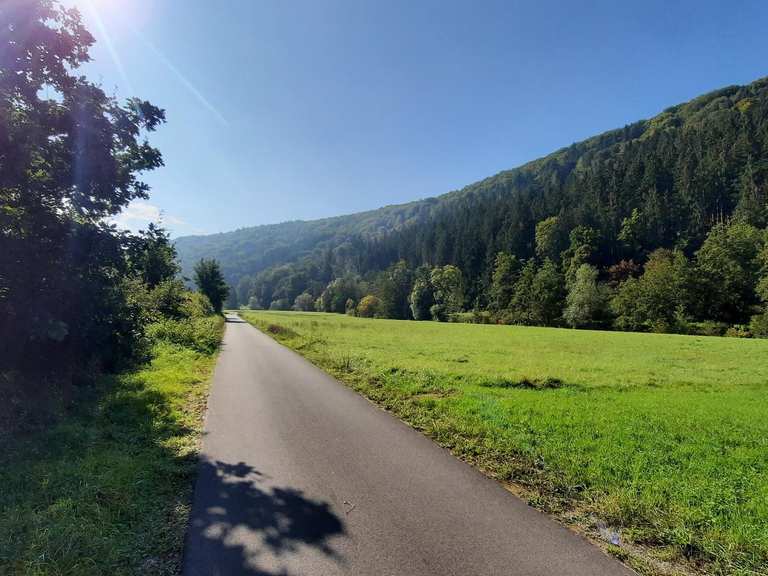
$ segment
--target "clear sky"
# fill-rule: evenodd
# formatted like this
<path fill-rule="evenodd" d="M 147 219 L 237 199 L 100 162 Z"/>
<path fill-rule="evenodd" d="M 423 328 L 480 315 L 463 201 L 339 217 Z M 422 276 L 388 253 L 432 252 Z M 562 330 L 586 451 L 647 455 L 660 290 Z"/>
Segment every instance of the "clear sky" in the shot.
<path fill-rule="evenodd" d="M 162 210 L 166 226 L 176 235 L 219 232 L 257 224 L 338 215 L 441 194 L 538 157 L 583 138 L 654 114 L 669 106 L 724 85 L 746 83 L 768 74 L 768 2 L 649 1 L 636 2 L 381 0 L 377 1 L 137 0 L 65 0 L 80 7 L 97 42 L 86 74 L 120 97 L 136 95 L 166 109 L 168 122 L 151 138 L 164 154 L 166 166 L 145 178 L 153 187 L 151 201 L 133 205 L 120 221 L 131 227 L 143 226 Z"/>

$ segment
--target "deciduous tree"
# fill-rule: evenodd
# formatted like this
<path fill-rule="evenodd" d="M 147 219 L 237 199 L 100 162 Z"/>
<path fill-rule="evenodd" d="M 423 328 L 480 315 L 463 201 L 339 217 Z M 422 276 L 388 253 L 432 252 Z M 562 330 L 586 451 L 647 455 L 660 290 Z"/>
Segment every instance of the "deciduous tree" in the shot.
<path fill-rule="evenodd" d="M 433 289 L 430 280 L 429 269 L 425 267 L 416 271 L 416 277 L 409 299 L 411 311 L 414 320 L 427 320 L 431 318 L 431 308 L 435 302 Z"/>
<path fill-rule="evenodd" d="M 759 300 L 755 290 L 759 277 L 761 265 L 758 257 L 764 244 L 764 234 L 754 227 L 744 222 L 735 221 L 729 224 L 719 224 L 712 228 L 701 248 L 696 253 L 696 271 L 697 299 L 700 316 L 707 318 L 732 323 L 747 323 Z"/>
<path fill-rule="evenodd" d="M 294 302 L 293 309 L 297 311 L 310 311 L 314 310 L 314 306 L 315 298 L 310 294 L 305 292 L 296 297 Z"/>
<path fill-rule="evenodd" d="M 517 257 L 505 252 L 499 252 L 495 258 L 490 289 L 490 305 L 491 309 L 498 313 L 508 308 L 513 297 L 515 285 L 519 277 L 521 266 Z"/>
<path fill-rule="evenodd" d="M 681 252 L 659 249 L 652 253 L 644 268 L 644 274 L 639 278 L 630 278 L 621 285 L 611 303 L 616 317 L 616 326 L 623 330 L 650 330 L 662 332 L 674 330 L 681 318 L 687 315 L 689 308 L 690 269 L 686 258 Z"/>
<path fill-rule="evenodd" d="M 200 292 L 207 297 L 216 313 L 222 313 L 223 305 L 229 291 L 228 287 L 221 272 L 218 262 L 214 259 L 202 259 L 195 265 L 194 272 L 194 282 Z"/>
<path fill-rule="evenodd" d="M 570 285 L 566 300 L 566 305 L 563 315 L 564 320 L 572 327 L 579 327 L 589 325 L 603 317 L 607 303 L 607 293 L 603 286 L 598 285 L 598 269 L 588 264 L 582 264 L 578 269 L 573 280 Z"/>
<path fill-rule="evenodd" d="M 378 317 L 382 310 L 382 301 L 374 295 L 367 295 L 361 299 L 356 308 L 357 316 L 365 318 L 369 318 Z"/>
<path fill-rule="evenodd" d="M 124 283 L 128 270 L 124 252 L 126 236 L 104 222 L 134 199 L 148 197 L 148 186 L 139 179 L 140 173 L 162 166 L 161 152 L 149 145 L 143 136 L 164 121 L 164 112 L 145 101 L 133 98 L 121 103 L 80 74 L 78 68 L 89 59 L 89 49 L 95 40 L 84 27 L 77 11 L 63 8 L 51 0 L 27 0 L 0 2 L 0 332 L 5 362 L 25 362 L 35 367 L 44 356 L 49 367 L 65 361 L 80 365 L 92 359 L 111 367 L 130 354 L 143 330 L 139 312 L 130 303 Z"/>

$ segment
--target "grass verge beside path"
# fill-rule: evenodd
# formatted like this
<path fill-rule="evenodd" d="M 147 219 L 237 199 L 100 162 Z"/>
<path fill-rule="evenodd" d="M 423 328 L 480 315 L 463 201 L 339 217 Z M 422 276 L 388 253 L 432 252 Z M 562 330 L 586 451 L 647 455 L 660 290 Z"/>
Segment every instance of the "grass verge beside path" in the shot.
<path fill-rule="evenodd" d="M 17 575 L 164 575 L 178 572 L 191 495 L 199 438 L 209 382 L 216 355 L 210 344 L 223 333 L 223 318 L 198 319 L 199 335 L 207 338 L 201 346 L 171 342 L 166 338 L 155 338 L 151 363 L 133 372 L 103 378 L 76 405 L 77 409 L 48 430 L 14 442 L 10 450 L 0 455 L 0 574 Z"/>
<path fill-rule="evenodd" d="M 665 335 L 364 319 L 311 313 L 245 312 L 243 317 L 495 478 L 515 484 L 531 503 L 594 535 L 621 543 L 608 549 L 644 573 L 768 574 L 768 341 Z"/>

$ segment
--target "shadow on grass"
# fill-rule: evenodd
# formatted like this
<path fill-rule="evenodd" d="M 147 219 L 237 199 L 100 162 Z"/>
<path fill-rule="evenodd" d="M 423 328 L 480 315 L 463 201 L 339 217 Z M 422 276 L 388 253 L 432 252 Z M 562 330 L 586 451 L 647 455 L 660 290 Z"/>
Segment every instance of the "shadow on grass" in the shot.
<path fill-rule="evenodd" d="M 332 537 L 346 534 L 344 524 L 327 503 L 309 499 L 299 490 L 286 487 L 270 487 L 259 485 L 270 478 L 243 462 L 232 464 L 218 461 L 202 460 L 199 466 L 194 505 L 189 524 L 184 557 L 184 576 L 193 576 L 214 574 L 264 576 L 288 575 L 287 571 L 270 571 L 280 560 L 307 547 L 340 564 L 345 560 L 332 547 L 329 541 Z"/>
<path fill-rule="evenodd" d="M 181 416 L 189 394 L 202 385 L 197 379 L 203 366 L 197 354 L 180 348 L 161 352 L 163 362 L 150 374 L 146 365 L 119 375 L 105 375 L 76 389 L 71 406 L 58 421 L 30 433 L 9 437 L 7 446 L 0 446 L 0 511 L 0 574 L 32 573 L 80 574 L 86 565 L 94 575 L 131 572 L 163 576 L 177 573 L 188 504 L 197 461 L 189 447 L 197 432 L 191 418 Z M 177 363 L 186 367 L 180 375 Z"/>

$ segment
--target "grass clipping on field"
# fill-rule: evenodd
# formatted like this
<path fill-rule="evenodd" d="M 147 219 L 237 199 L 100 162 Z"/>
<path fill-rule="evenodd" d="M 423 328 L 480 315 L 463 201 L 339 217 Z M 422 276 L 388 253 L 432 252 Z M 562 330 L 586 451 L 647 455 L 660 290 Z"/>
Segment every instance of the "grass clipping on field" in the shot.
<path fill-rule="evenodd" d="M 183 345 L 163 339 L 154 343 L 151 363 L 133 372 L 104 378 L 76 404 L 77 409 L 48 430 L 17 441 L 12 451 L 0 458 L 0 574 L 50 575 L 115 574 L 171 575 L 179 571 L 208 384 L 216 356 L 207 343 L 222 336 L 223 319 L 204 318 L 196 321 L 199 334 L 206 336 L 206 346 Z"/>
<path fill-rule="evenodd" d="M 511 484 L 534 505 L 604 541 L 607 549 L 644 573 L 768 574 L 768 361 L 768 341 L 683 336 L 363 319 L 312 313 L 247 312 L 243 317 L 495 478 Z"/>

